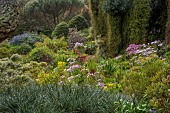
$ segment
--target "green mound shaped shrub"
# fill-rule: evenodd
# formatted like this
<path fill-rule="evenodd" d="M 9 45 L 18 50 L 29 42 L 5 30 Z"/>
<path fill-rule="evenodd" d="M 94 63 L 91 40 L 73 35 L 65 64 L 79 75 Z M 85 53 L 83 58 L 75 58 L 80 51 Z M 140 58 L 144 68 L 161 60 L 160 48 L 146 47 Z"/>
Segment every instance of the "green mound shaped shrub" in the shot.
<path fill-rule="evenodd" d="M 68 27 L 69 29 L 69 27 L 67 23 L 66 22 L 62 22 L 60 23 L 55 27 L 54 31 L 53 31 L 51 36 L 54 37 L 58 36 L 57 37 L 67 36 L 69 31 Z"/>
<path fill-rule="evenodd" d="M 68 25 L 69 23 L 69 28 L 77 28 L 78 32 L 80 30 L 82 30 L 89 27 L 89 26 L 85 18 L 79 15 L 78 15 L 74 17 L 69 21 Z"/>

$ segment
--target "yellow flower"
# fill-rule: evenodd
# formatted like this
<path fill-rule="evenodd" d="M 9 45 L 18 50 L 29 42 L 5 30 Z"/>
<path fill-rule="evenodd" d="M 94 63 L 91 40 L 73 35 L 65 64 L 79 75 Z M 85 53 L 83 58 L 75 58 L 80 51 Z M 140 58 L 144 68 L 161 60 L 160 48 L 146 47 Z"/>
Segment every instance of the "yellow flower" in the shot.
<path fill-rule="evenodd" d="M 108 87 L 112 87 L 114 84 L 113 83 L 109 83 L 108 86 Z"/>
<path fill-rule="evenodd" d="M 58 68 L 63 68 L 65 66 L 66 62 L 59 61 L 58 64 Z"/>

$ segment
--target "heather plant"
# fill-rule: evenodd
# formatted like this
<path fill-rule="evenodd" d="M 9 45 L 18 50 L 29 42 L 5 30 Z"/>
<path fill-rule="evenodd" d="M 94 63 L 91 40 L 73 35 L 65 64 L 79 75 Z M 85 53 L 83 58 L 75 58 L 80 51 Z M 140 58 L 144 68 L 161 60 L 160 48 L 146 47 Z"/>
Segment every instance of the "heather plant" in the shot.
<path fill-rule="evenodd" d="M 7 58 L 2 58 L 4 59 L 0 59 L 0 68 L 1 76 L 4 76 L 9 77 L 14 75 L 18 75 L 22 73 L 17 69 L 22 66 L 20 63 L 13 62 L 11 59 Z"/>
<path fill-rule="evenodd" d="M 0 53 L 0 58 L 4 58 L 9 57 L 12 55 L 10 49 L 6 47 L 0 47 L 0 51 L 1 55 Z"/>

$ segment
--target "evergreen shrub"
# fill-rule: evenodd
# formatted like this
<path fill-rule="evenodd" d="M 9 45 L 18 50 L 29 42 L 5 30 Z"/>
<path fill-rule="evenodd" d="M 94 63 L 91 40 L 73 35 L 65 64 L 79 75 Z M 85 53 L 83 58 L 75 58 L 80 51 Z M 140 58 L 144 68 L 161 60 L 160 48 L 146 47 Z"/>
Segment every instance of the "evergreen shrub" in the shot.
<path fill-rule="evenodd" d="M 82 30 L 89 27 L 89 26 L 86 20 L 83 16 L 78 15 L 74 17 L 69 21 L 68 25 L 69 23 L 69 28 L 77 28 L 78 32 L 80 30 Z"/>
<path fill-rule="evenodd" d="M 62 22 L 60 23 L 55 27 L 54 31 L 53 31 L 51 36 L 54 37 L 58 37 L 67 36 L 69 31 L 68 27 L 69 29 L 69 27 L 67 23 L 66 22 Z"/>

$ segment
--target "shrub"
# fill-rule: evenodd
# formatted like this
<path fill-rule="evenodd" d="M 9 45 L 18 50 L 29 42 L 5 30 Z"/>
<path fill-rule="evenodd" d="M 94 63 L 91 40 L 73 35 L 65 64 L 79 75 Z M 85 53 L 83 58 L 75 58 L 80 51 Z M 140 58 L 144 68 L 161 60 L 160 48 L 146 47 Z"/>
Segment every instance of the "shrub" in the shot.
<path fill-rule="evenodd" d="M 96 46 L 95 41 L 89 41 L 91 42 L 87 42 L 87 44 L 85 46 L 85 53 L 89 55 L 94 55 L 96 52 L 97 44 Z"/>
<path fill-rule="evenodd" d="M 57 51 L 62 50 L 60 49 L 66 50 L 68 46 L 66 40 L 65 42 L 65 38 L 63 37 L 59 39 L 57 39 L 55 38 L 51 40 L 52 39 L 46 38 L 45 37 L 44 43 L 41 44 L 45 45 L 54 52 L 57 53 Z"/>
<path fill-rule="evenodd" d="M 123 74 L 123 78 L 120 82 L 122 87 L 122 90 L 124 93 L 132 95 L 133 94 L 140 98 L 144 96 L 148 98 L 153 106 L 159 109 L 159 108 L 162 109 L 166 110 L 167 107 L 165 103 L 167 102 L 169 97 L 168 92 L 168 87 L 170 87 L 170 86 L 167 79 L 170 71 L 170 64 L 168 60 L 163 59 L 159 59 L 159 57 L 154 55 L 151 56 L 138 58 L 134 61 L 130 61 L 134 63 L 130 63 L 132 67 Z"/>
<path fill-rule="evenodd" d="M 131 5 L 132 5 L 131 0 L 106 0 L 103 5 L 103 10 L 107 13 L 113 16 L 118 15 L 120 15 L 126 12 L 130 9 Z"/>
<path fill-rule="evenodd" d="M 77 28 L 78 32 L 80 30 L 82 30 L 89 27 L 88 23 L 87 22 L 84 17 L 83 17 L 79 15 L 78 15 L 74 17 L 69 21 L 68 25 L 69 23 L 69 28 Z"/>
<path fill-rule="evenodd" d="M 25 43 L 22 43 L 21 45 L 17 47 L 16 52 L 20 54 L 26 55 L 28 53 L 32 50 L 32 47 L 29 45 Z"/>
<path fill-rule="evenodd" d="M 42 31 L 43 34 L 47 36 L 51 36 L 52 32 L 52 30 L 48 29 L 46 29 Z"/>
<path fill-rule="evenodd" d="M 170 59 L 170 51 L 165 53 L 165 57 Z"/>
<path fill-rule="evenodd" d="M 22 61 L 22 57 L 21 56 L 17 54 L 13 54 L 10 58 L 13 62 Z"/>
<path fill-rule="evenodd" d="M 45 62 L 49 64 L 51 64 L 53 61 L 53 59 L 55 55 L 48 47 L 44 46 L 40 47 L 37 47 L 33 49 L 32 50 L 27 56 L 25 60 L 28 61 L 34 61 L 41 62 Z"/>
<path fill-rule="evenodd" d="M 9 57 L 12 55 L 10 49 L 5 47 L 0 47 L 0 58 L 4 58 Z"/>
<path fill-rule="evenodd" d="M 76 30 L 78 29 L 74 28 L 70 28 L 69 31 L 68 41 L 69 49 L 73 49 L 74 48 L 76 43 L 84 43 L 85 42 L 85 38 L 84 38 L 80 36 L 80 32 Z"/>
<path fill-rule="evenodd" d="M 33 46 L 33 44 L 39 41 L 43 41 L 43 39 L 37 35 L 35 34 L 27 33 L 22 34 L 17 36 L 15 36 L 10 40 L 10 44 L 14 46 L 21 45 L 23 43 L 25 43 L 31 46 Z"/>
<path fill-rule="evenodd" d="M 54 31 L 53 31 L 51 36 L 54 37 L 58 36 L 57 37 L 67 36 L 69 31 L 68 28 L 69 28 L 67 23 L 66 22 L 62 22 L 60 23 L 55 27 Z"/>

